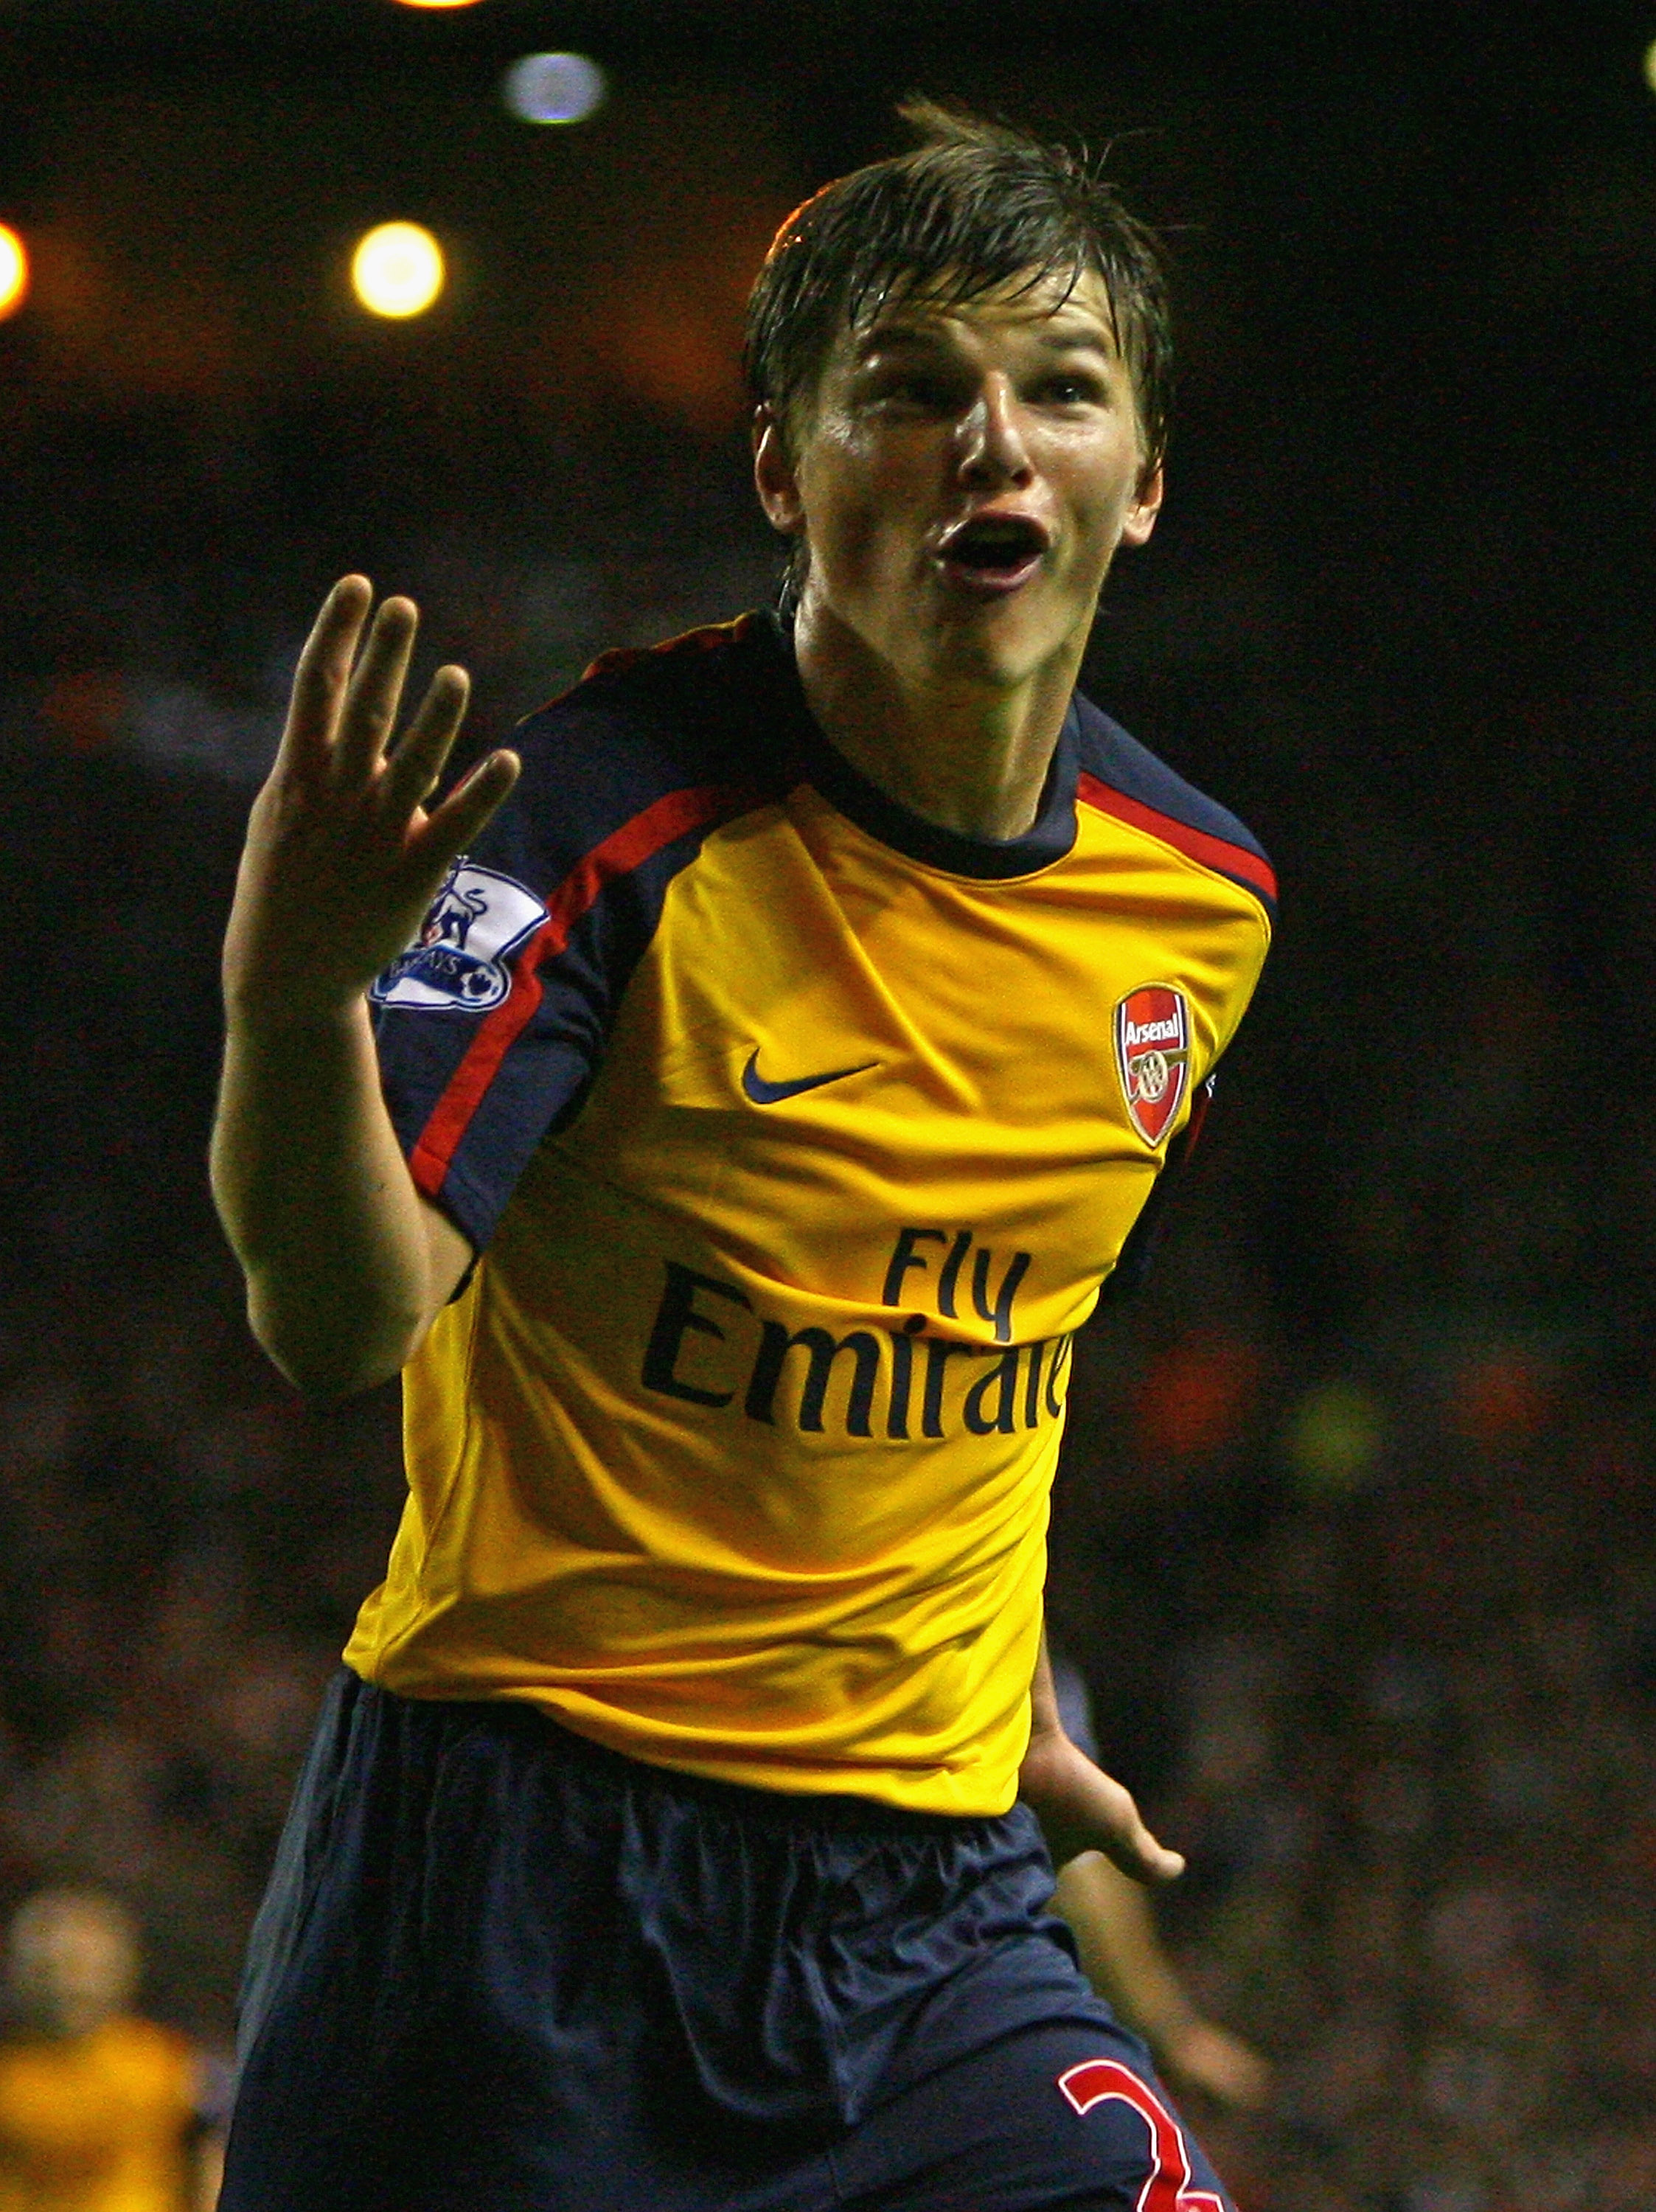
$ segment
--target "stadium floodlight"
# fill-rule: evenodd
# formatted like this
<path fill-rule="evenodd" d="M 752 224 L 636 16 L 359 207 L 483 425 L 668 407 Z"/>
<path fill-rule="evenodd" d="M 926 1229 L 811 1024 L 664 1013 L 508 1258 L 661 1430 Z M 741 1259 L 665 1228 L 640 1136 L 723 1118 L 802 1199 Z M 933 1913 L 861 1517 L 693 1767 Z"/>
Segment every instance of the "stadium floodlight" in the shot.
<path fill-rule="evenodd" d="M 360 303 L 371 313 L 387 319 L 404 319 L 422 313 L 434 303 L 443 289 L 446 275 L 445 258 L 435 237 L 421 225 L 407 222 L 390 222 L 373 228 L 360 240 L 352 258 L 352 285 Z"/>
<path fill-rule="evenodd" d="M 575 52 L 551 52 L 525 55 L 507 70 L 502 81 L 502 96 L 507 107 L 521 119 L 539 125 L 568 125 L 586 119 L 603 103 L 607 89 L 604 72 L 594 61 Z"/>
<path fill-rule="evenodd" d="M 27 252 L 20 234 L 7 225 L 0 224 L 0 320 L 11 314 L 22 306 L 28 292 L 30 271 Z"/>

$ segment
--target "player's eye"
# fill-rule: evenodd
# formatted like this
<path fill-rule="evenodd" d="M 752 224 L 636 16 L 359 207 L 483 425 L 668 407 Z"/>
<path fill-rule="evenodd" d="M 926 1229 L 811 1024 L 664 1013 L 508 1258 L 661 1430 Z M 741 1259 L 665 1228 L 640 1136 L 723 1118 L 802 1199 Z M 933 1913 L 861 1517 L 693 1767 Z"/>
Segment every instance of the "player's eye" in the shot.
<path fill-rule="evenodd" d="M 1046 380 L 1041 388 L 1043 397 L 1052 403 L 1061 405 L 1096 404 L 1103 396 L 1098 380 L 1084 374 L 1065 373 L 1052 375 Z"/>
<path fill-rule="evenodd" d="M 890 377 L 879 387 L 879 395 L 900 405 L 928 411 L 949 410 L 959 404 L 958 394 L 947 378 L 936 373 L 912 369 Z"/>

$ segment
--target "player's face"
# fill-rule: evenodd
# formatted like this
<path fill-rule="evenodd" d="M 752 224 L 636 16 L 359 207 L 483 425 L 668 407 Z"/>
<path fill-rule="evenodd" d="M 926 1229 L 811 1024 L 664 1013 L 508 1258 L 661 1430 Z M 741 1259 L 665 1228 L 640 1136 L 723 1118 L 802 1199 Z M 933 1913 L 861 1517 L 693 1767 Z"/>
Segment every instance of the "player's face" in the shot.
<path fill-rule="evenodd" d="M 1160 471 L 1146 478 L 1131 374 L 1118 348 L 1103 281 L 1089 272 L 1067 296 L 1055 281 L 1021 293 L 1017 286 L 945 308 L 909 300 L 890 307 L 862 331 L 843 331 L 828 358 L 808 421 L 797 427 L 791 455 L 773 424 L 762 427 L 755 461 L 760 495 L 773 524 L 808 541 L 810 562 L 800 622 L 845 627 L 908 683 L 1013 690 L 1055 663 L 1072 678 L 1116 548 L 1148 538 L 1162 498 Z"/>

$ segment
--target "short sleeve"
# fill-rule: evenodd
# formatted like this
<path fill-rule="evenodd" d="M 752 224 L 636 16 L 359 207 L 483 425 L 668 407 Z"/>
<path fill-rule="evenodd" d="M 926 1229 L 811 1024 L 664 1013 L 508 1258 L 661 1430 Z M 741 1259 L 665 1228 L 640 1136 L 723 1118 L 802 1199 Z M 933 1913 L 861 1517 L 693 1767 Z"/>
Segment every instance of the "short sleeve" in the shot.
<path fill-rule="evenodd" d="M 415 941 L 371 988 L 381 1079 L 393 1124 L 419 1188 L 442 1206 L 479 1249 L 486 1243 L 526 1163 L 548 1130 L 578 1104 L 600 1057 L 610 1012 L 601 944 L 573 925 L 561 884 L 550 881 L 529 810 L 515 792 L 506 811 L 450 869 Z"/>
<path fill-rule="evenodd" d="M 731 781 L 728 763 L 709 759 L 676 696 L 651 668 L 592 679 L 521 726 L 517 740 L 524 770 L 505 806 L 446 877 L 415 940 L 370 989 L 382 1084 L 396 1132 L 420 1191 L 441 1206 L 479 1250 L 487 1245 L 519 1180 L 543 1139 L 576 1115 L 598 1068 L 625 989 L 656 928 L 668 884 L 713 827 L 754 802 L 750 787 Z"/>

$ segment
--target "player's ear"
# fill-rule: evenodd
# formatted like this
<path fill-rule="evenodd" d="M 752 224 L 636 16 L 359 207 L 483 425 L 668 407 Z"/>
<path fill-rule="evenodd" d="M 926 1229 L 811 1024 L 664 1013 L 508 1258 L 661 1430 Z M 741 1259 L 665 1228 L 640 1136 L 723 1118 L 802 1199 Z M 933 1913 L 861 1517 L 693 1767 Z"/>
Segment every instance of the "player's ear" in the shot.
<path fill-rule="evenodd" d="M 1146 543 L 1153 530 L 1164 495 L 1164 476 L 1162 465 L 1159 463 L 1140 480 L 1133 502 L 1127 509 L 1122 530 L 1122 543 L 1129 546 L 1138 546 Z"/>
<path fill-rule="evenodd" d="M 755 410 L 752 426 L 755 483 L 761 507 L 773 526 L 786 535 L 797 536 L 804 527 L 804 515 L 796 474 L 779 421 L 769 407 L 762 404 Z"/>

